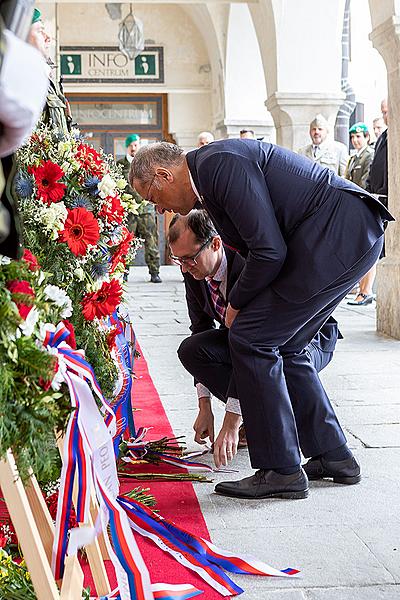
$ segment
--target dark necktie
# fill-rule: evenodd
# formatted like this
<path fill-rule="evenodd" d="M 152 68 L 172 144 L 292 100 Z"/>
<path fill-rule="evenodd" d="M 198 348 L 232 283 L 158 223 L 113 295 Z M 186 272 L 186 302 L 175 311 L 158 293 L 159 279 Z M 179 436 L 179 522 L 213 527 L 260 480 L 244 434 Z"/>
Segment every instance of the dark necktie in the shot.
<path fill-rule="evenodd" d="M 226 309 L 226 304 L 220 289 L 221 282 L 210 278 L 207 282 L 214 307 L 217 313 L 220 317 L 223 323 L 225 323 Z"/>

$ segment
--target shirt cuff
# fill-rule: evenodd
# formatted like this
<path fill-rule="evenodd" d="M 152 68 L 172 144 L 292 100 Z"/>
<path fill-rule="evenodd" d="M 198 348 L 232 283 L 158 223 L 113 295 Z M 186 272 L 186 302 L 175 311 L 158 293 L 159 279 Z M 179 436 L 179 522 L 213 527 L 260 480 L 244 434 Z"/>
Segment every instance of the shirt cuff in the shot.
<path fill-rule="evenodd" d="M 229 397 L 228 397 L 226 405 L 226 412 L 230 412 L 235 414 L 240 415 L 242 414 L 239 400 L 235 398 Z"/>
<path fill-rule="evenodd" d="M 202 384 L 197 382 L 196 387 L 198 399 L 205 397 L 210 398 L 211 398 L 211 394 L 208 388 Z"/>

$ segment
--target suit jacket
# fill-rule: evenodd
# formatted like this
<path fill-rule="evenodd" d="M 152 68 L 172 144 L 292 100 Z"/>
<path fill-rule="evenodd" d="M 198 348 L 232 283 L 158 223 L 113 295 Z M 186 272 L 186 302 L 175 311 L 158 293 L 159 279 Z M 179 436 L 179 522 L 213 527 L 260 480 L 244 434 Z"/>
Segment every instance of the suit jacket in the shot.
<path fill-rule="evenodd" d="M 366 187 L 367 191 L 386 197 L 386 201 L 382 199 L 383 203 L 387 206 L 388 187 L 388 176 L 387 153 L 387 128 L 379 137 L 376 143 L 374 157 L 370 167 L 369 176 L 367 180 Z"/>
<path fill-rule="evenodd" d="M 239 278 L 229 293 L 229 300 L 235 309 L 241 309 L 269 285 L 278 295 L 291 302 L 305 302 L 344 274 L 365 255 L 383 234 L 383 219 L 393 220 L 392 216 L 378 200 L 351 182 L 337 176 L 334 172 L 290 151 L 274 145 L 253 140 L 231 139 L 217 141 L 190 152 L 186 156 L 189 169 L 203 205 L 213 220 L 225 244 L 234 248 L 246 257 L 246 263 Z"/>
<path fill-rule="evenodd" d="M 317 157 L 314 157 L 313 150 L 313 145 L 311 144 L 299 149 L 298 153 L 310 159 L 324 167 L 334 170 L 338 175 L 343 176 L 345 175 L 346 168 L 348 160 L 348 151 L 345 145 L 336 141 L 326 140 L 320 144 Z"/>
<path fill-rule="evenodd" d="M 197 280 L 187 272 L 183 274 L 186 291 L 186 299 L 190 321 L 191 322 L 190 329 L 193 334 L 215 328 L 215 321 L 219 322 L 221 327 L 226 327 L 221 321 L 220 315 L 216 312 L 210 295 L 209 288 L 205 280 Z M 225 247 L 225 252 L 227 260 L 227 297 L 238 278 L 245 264 L 245 260 L 240 254 L 235 251 Z"/>
<path fill-rule="evenodd" d="M 364 189 L 366 188 L 367 180 L 368 179 L 370 166 L 373 160 L 374 154 L 374 149 L 367 144 L 363 149 L 360 155 L 355 154 L 350 159 L 346 171 L 345 177 L 359 186 Z"/>
<path fill-rule="evenodd" d="M 190 328 L 192 335 L 215 328 L 216 321 L 220 324 L 220 328 L 225 330 L 225 326 L 221 321 L 220 316 L 215 309 L 210 295 L 209 288 L 205 280 L 197 280 L 187 272 L 183 274 L 186 292 L 186 301 L 191 324 Z M 344 338 L 339 330 L 337 321 L 331 316 L 314 337 L 309 345 L 323 352 L 330 353 L 334 352 L 337 340 Z M 245 259 L 237 252 L 225 246 L 224 246 L 227 262 L 227 298 L 230 291 L 239 277 L 241 272 L 245 265 Z"/>

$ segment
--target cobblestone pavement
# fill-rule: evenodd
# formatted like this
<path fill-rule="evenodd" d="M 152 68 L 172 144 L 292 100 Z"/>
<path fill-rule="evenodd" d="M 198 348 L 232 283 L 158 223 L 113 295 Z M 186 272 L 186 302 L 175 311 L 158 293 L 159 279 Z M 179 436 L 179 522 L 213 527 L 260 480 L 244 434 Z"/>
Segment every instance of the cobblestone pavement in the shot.
<path fill-rule="evenodd" d="M 245 589 L 243 600 L 395 600 L 400 598 L 400 342 L 377 334 L 375 330 L 375 306 L 350 307 L 344 301 L 335 314 L 344 337 L 339 343 L 334 359 L 321 375 L 349 441 L 362 465 L 363 479 L 359 485 L 346 487 L 327 482 L 312 483 L 309 499 L 299 501 L 273 500 L 243 501 L 226 498 L 213 493 L 213 483 L 194 484 L 213 542 L 229 550 L 247 552 L 278 568 L 290 566 L 301 569 L 302 578 L 288 580 L 257 577 L 235 576 L 235 581 Z M 133 324 L 152 376 L 176 435 L 186 434 L 189 448 L 199 448 L 193 441 L 192 426 L 197 410 L 197 402 L 191 377 L 181 367 L 176 354 L 179 343 L 188 333 L 188 322 L 184 297 L 184 286 L 178 268 L 170 266 L 161 269 L 162 284 L 149 284 L 146 266 L 131 268 L 128 286 Z M 232 466 L 238 471 L 232 478 L 240 478 L 252 473 L 246 450 L 240 450 Z M 223 415 L 222 407 L 215 403 L 215 413 L 219 422 Z M 214 483 L 233 476 L 225 474 L 215 474 Z"/>

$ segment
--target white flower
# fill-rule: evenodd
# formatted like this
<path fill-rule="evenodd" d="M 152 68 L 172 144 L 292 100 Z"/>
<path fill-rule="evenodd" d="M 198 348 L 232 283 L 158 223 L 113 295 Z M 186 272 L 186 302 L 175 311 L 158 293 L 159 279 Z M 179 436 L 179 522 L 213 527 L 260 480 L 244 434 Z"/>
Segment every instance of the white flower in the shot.
<path fill-rule="evenodd" d="M 127 184 L 127 180 L 124 178 L 119 178 L 116 183 L 117 187 L 119 190 L 123 190 L 125 189 Z"/>
<path fill-rule="evenodd" d="M 57 286 L 51 285 L 47 285 L 44 290 L 45 295 L 47 299 L 51 300 L 59 307 L 64 309 L 61 312 L 61 318 L 67 318 L 72 315 L 72 302 L 66 292 Z"/>
<path fill-rule="evenodd" d="M 84 277 L 85 276 L 84 271 L 81 267 L 78 267 L 74 270 L 74 274 L 76 278 L 80 281 L 83 281 Z"/>
<path fill-rule="evenodd" d="M 112 178 L 109 174 L 106 174 L 99 183 L 98 185 L 99 193 L 100 197 L 104 199 L 108 196 L 112 195 L 115 189 L 116 185 L 115 181 Z"/>
<path fill-rule="evenodd" d="M 25 320 L 18 326 L 24 336 L 30 337 L 32 335 L 39 318 L 39 314 L 36 308 L 34 306 L 29 312 Z"/>
<path fill-rule="evenodd" d="M 52 203 L 49 207 L 44 209 L 41 215 L 41 221 L 45 228 L 45 229 L 50 235 L 53 240 L 57 239 L 59 231 L 63 228 L 66 219 L 68 215 L 68 212 L 64 202 L 59 202 L 57 203 Z"/>
<path fill-rule="evenodd" d="M 0 255 L 0 265 L 7 265 L 11 263 L 11 259 L 6 256 Z"/>

